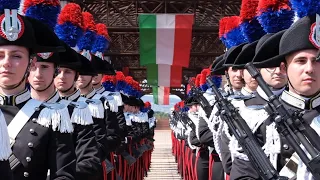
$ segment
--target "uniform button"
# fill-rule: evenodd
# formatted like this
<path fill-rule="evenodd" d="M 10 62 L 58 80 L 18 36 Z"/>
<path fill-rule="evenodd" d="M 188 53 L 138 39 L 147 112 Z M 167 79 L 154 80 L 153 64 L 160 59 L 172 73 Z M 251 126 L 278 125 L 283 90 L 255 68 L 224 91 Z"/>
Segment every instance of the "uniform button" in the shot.
<path fill-rule="evenodd" d="M 33 143 L 31 142 L 29 142 L 28 145 L 28 147 L 32 148 L 33 147 Z"/>
<path fill-rule="evenodd" d="M 29 177 L 29 173 L 28 172 L 24 172 L 24 177 Z"/>
<path fill-rule="evenodd" d="M 34 130 L 34 129 L 31 129 L 29 130 L 32 135 L 35 131 Z"/>
<path fill-rule="evenodd" d="M 37 118 L 33 118 L 32 121 L 33 122 L 37 122 Z"/>
<path fill-rule="evenodd" d="M 29 162 L 31 162 L 31 158 L 30 157 L 26 157 L 26 161 Z"/>
<path fill-rule="evenodd" d="M 39 107 L 35 107 L 34 109 L 35 111 L 39 111 L 41 109 Z"/>
<path fill-rule="evenodd" d="M 290 161 L 289 157 L 288 159 L 287 157 L 285 160 L 286 163 Z"/>
<path fill-rule="evenodd" d="M 284 144 L 283 147 L 286 151 L 287 150 L 289 149 L 289 146 L 286 144 Z"/>

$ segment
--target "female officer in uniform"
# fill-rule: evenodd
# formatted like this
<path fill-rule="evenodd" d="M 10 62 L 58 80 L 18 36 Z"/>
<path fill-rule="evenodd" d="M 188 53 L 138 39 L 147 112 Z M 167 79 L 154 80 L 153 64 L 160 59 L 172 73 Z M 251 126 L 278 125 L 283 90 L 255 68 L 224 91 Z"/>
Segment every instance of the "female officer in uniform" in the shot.
<path fill-rule="evenodd" d="M 11 144 L 12 153 L 9 159 L 14 179 L 37 179 L 41 180 L 46 179 L 48 170 L 52 173 L 50 179 L 66 179 L 70 180 L 74 179 L 75 169 L 75 154 L 71 135 L 72 129 L 68 128 L 62 118 L 54 117 L 54 113 L 58 111 L 54 106 L 49 106 L 38 101 L 30 99 L 30 93 L 25 87 L 25 78 L 27 77 L 31 54 L 52 51 L 57 51 L 59 45 L 52 41 L 52 48 L 41 46 L 41 42 L 46 41 L 51 42 L 54 33 L 47 31 L 45 36 L 39 37 L 45 33 L 38 33 L 45 29 L 40 25 L 36 26 L 32 24 L 24 17 L 17 14 L 17 9 L 19 6 L 20 1 L 0 2 L 4 9 L 0 9 L 1 14 L 0 53 L 0 85 L 1 103 L 0 108 L 4 115 L 8 128 Z"/>

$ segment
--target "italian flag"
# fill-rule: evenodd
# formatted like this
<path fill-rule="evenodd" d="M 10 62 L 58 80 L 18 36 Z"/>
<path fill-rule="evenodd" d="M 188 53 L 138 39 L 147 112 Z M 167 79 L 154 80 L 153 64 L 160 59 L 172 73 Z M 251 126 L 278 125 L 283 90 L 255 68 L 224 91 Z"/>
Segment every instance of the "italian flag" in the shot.
<path fill-rule="evenodd" d="M 153 93 L 153 95 L 154 103 L 160 105 L 169 105 L 169 101 L 170 87 L 158 86 L 154 86 L 152 87 Z"/>
<path fill-rule="evenodd" d="M 150 64 L 146 66 L 147 68 L 147 81 L 149 85 L 155 86 L 174 87 L 181 87 L 182 75 L 182 67 L 180 66 L 173 66 L 162 64 Z"/>
<path fill-rule="evenodd" d="M 192 27 L 194 18 L 193 14 L 139 14 L 138 21 L 139 19 L 140 43 L 140 65 L 143 66 L 150 64 L 162 64 L 185 67 L 188 67 L 190 58 L 190 53 L 192 37 Z"/>

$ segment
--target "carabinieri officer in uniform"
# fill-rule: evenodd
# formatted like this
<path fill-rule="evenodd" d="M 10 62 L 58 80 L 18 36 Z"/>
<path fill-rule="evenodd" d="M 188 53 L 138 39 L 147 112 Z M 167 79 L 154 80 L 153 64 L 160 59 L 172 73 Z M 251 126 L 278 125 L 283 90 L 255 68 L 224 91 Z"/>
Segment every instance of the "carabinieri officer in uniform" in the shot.
<path fill-rule="evenodd" d="M 17 10 L 12 8 L 18 8 L 20 1 L 0 2 L 4 9 L 0 9 L 1 14 L 0 53 L 0 85 L 1 103 L 0 108 L 4 115 L 8 128 L 12 152 L 9 159 L 14 178 L 15 180 L 25 179 L 42 180 L 46 179 L 48 170 L 52 173 L 50 179 L 64 179 L 73 180 L 75 173 L 75 156 L 71 133 L 73 130 L 63 118 L 59 115 L 53 116 L 61 110 L 61 105 L 44 103 L 30 98 L 30 93 L 26 88 L 25 82 L 29 68 L 31 55 L 35 53 L 52 52 L 65 49 L 63 47 L 59 48 L 59 43 L 55 43 L 55 36 L 49 30 L 45 35 L 38 32 L 47 29 L 38 23 L 32 23 L 24 17 L 18 15 Z M 41 44 L 44 40 L 51 43 L 52 47 L 45 47 Z"/>

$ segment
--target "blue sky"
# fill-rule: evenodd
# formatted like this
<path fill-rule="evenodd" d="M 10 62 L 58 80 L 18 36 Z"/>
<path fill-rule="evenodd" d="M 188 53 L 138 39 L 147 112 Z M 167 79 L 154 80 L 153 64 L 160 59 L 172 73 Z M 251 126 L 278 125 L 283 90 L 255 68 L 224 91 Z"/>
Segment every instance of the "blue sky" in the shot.
<path fill-rule="evenodd" d="M 170 113 L 170 108 L 171 108 L 178 102 L 182 100 L 177 96 L 175 95 L 170 95 L 169 98 L 169 105 L 158 105 L 153 103 L 153 95 L 145 95 L 141 98 L 144 102 L 149 101 L 151 103 L 152 107 L 152 108 L 154 111 L 158 111 L 163 112 Z"/>

